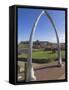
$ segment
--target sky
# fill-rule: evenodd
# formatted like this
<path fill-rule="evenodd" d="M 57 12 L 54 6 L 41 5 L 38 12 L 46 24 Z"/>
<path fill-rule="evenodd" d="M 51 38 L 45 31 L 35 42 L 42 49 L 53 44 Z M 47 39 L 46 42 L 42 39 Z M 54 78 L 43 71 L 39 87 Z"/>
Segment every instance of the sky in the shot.
<path fill-rule="evenodd" d="M 18 43 L 20 43 L 22 41 L 28 41 L 30 36 L 31 31 L 36 19 L 42 11 L 44 9 L 36 9 L 22 8 L 18 8 Z M 54 30 L 52 25 L 50 21 L 47 17 L 48 16 L 42 15 L 40 19 L 36 28 L 34 36 L 33 41 L 39 40 L 40 41 L 46 41 L 55 42 L 53 43 L 57 42 L 56 39 L 55 31 Z M 45 10 L 49 13 L 53 20 L 55 24 L 59 38 L 60 43 L 64 43 L 65 41 L 65 11 L 55 10 L 47 10 L 47 9 Z"/>

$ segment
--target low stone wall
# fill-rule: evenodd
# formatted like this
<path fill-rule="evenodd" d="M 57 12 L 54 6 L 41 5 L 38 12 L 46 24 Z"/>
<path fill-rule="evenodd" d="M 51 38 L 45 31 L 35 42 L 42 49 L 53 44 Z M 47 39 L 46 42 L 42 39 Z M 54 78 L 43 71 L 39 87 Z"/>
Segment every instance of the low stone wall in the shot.
<path fill-rule="evenodd" d="M 32 59 L 32 62 L 35 63 L 48 63 L 52 61 L 49 59 Z M 18 61 L 22 61 L 27 62 L 27 59 L 25 58 L 18 58 Z M 62 58 L 63 61 L 66 61 L 64 60 L 66 59 Z M 57 59 L 53 60 L 55 61 L 59 60 Z"/>

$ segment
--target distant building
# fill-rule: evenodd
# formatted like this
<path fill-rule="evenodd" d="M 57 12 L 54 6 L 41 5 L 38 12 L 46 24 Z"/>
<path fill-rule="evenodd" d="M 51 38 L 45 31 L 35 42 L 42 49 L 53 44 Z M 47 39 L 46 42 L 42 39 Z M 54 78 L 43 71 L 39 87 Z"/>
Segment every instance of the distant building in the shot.
<path fill-rule="evenodd" d="M 57 43 L 53 43 L 46 41 L 41 41 L 37 40 L 33 42 L 33 49 L 37 49 L 41 49 L 41 48 L 45 50 L 57 50 Z M 18 52 L 19 54 L 22 53 L 27 53 L 28 52 L 27 49 L 24 48 L 28 48 L 28 46 L 29 42 L 27 41 L 23 41 L 25 42 L 21 42 L 18 46 L 19 47 L 18 50 L 19 48 Z M 65 43 L 60 43 L 60 46 L 61 50 L 65 50 Z M 34 50 L 34 51 L 35 51 L 36 50 Z"/>

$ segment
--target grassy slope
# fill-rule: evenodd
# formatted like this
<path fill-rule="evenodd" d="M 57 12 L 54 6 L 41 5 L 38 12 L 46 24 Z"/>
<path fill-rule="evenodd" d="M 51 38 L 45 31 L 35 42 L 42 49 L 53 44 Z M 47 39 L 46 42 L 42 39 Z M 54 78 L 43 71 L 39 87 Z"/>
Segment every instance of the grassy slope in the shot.
<path fill-rule="evenodd" d="M 28 45 L 26 44 L 20 44 L 18 47 L 18 49 L 27 49 L 28 47 Z"/>
<path fill-rule="evenodd" d="M 57 57 L 57 53 L 53 53 L 50 51 L 37 51 L 32 53 L 32 58 L 35 59 L 56 59 Z M 27 54 L 22 54 L 17 56 L 20 58 L 27 58 Z M 65 54 L 64 51 L 61 51 L 61 54 L 62 58 L 65 58 Z"/>

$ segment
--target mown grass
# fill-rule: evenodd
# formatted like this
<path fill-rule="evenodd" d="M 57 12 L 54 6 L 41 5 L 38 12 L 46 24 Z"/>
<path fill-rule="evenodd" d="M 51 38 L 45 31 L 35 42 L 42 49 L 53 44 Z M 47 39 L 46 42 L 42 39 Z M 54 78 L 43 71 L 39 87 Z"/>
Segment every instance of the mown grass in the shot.
<path fill-rule="evenodd" d="M 57 52 L 48 51 L 38 50 L 34 52 L 32 52 L 32 58 L 35 59 L 56 59 L 57 57 Z M 29 56 L 26 54 L 22 54 L 17 56 L 19 57 L 17 58 L 27 58 Z M 65 51 L 61 51 L 61 54 L 62 58 L 65 58 Z"/>

